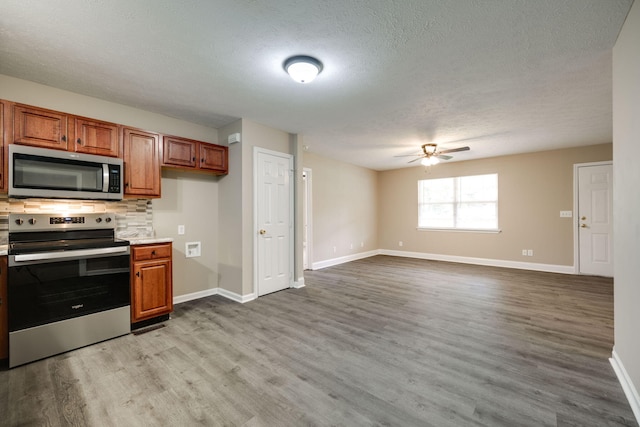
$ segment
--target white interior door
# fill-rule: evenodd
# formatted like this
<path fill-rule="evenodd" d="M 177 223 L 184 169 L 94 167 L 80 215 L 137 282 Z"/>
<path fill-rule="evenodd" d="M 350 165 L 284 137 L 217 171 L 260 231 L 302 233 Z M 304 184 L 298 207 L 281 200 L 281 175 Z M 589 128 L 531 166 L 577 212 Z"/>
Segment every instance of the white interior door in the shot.
<path fill-rule="evenodd" d="M 256 148 L 256 219 L 257 255 L 256 259 L 258 296 L 282 290 L 292 286 L 293 249 L 292 230 L 292 201 L 293 197 L 291 179 L 293 161 L 290 155 Z"/>
<path fill-rule="evenodd" d="M 600 165 L 578 166 L 578 222 L 579 258 L 579 273 L 588 274 L 613 277 L 613 200 L 612 196 L 613 190 L 613 169 L 612 164 L 598 164 Z"/>

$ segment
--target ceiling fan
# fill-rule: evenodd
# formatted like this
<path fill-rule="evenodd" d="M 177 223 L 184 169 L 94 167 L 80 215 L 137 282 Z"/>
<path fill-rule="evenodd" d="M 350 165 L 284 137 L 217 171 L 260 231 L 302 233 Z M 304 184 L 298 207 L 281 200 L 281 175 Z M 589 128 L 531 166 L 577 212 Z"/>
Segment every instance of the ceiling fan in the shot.
<path fill-rule="evenodd" d="M 468 146 L 451 149 L 439 150 L 437 148 L 437 144 L 433 143 L 428 143 L 421 145 L 422 153 L 407 155 L 400 155 L 394 157 L 407 157 L 416 156 L 417 158 L 410 161 L 407 163 L 412 163 L 421 160 L 421 164 L 427 166 L 434 165 L 440 162 L 440 160 L 448 160 L 453 157 L 445 154 L 450 153 L 465 151 L 471 150 Z"/>

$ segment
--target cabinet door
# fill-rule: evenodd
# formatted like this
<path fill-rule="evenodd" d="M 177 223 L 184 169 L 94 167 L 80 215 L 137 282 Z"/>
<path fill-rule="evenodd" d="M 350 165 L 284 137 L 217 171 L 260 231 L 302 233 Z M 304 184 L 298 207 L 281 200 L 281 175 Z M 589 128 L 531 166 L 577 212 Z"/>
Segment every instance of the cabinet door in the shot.
<path fill-rule="evenodd" d="M 163 141 L 163 165 L 195 168 L 197 163 L 196 153 L 196 149 L 198 142 L 182 138 L 168 136 L 164 136 Z"/>
<path fill-rule="evenodd" d="M 119 142 L 118 125 L 116 124 L 91 120 L 78 117 L 74 119 L 74 137 L 73 144 L 76 152 L 115 157 L 119 157 Z"/>
<path fill-rule="evenodd" d="M 137 322 L 170 313 L 173 309 L 172 276 L 172 264 L 170 259 L 166 259 L 161 261 L 151 261 L 137 262 L 133 264 L 132 272 L 133 278 L 131 304 L 132 314 L 132 323 Z"/>
<path fill-rule="evenodd" d="M 15 104 L 13 110 L 14 118 L 13 141 L 8 141 L 12 143 L 65 150 L 67 150 L 68 145 L 67 140 L 67 134 L 68 116 L 63 113 Z"/>
<path fill-rule="evenodd" d="M 7 298 L 7 257 L 3 255 L 0 259 L 0 359 L 4 359 L 8 358 L 8 321 Z"/>
<path fill-rule="evenodd" d="M 228 147 L 212 144 L 200 143 L 200 169 L 216 171 L 222 174 L 228 173 Z"/>
<path fill-rule="evenodd" d="M 159 143 L 160 138 L 159 134 L 142 131 L 130 128 L 124 128 L 124 144 L 123 148 L 124 172 L 124 192 L 125 196 L 160 197 L 160 166 Z"/>

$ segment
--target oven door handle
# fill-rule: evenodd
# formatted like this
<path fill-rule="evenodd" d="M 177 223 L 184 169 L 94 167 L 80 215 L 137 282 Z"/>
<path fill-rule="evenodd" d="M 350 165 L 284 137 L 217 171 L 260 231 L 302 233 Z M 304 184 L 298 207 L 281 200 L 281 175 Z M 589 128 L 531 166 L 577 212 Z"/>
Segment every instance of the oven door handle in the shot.
<path fill-rule="evenodd" d="M 61 259 L 76 258 L 98 255 L 116 255 L 129 253 L 129 246 L 121 246 L 119 247 L 113 247 L 89 249 L 73 250 L 57 252 L 51 252 L 28 254 L 18 254 L 13 256 L 13 258 L 16 263 L 20 262 L 39 261 Z"/>

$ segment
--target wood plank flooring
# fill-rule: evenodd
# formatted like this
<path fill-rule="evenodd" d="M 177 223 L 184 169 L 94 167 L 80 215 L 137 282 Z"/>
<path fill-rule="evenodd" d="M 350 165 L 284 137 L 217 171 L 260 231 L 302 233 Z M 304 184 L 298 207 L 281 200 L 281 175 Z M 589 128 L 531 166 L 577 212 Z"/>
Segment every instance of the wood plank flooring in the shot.
<path fill-rule="evenodd" d="M 0 373 L 0 426 L 329 426 L 637 426 L 634 417 L 608 360 L 613 344 L 613 285 L 610 279 L 523 271 L 381 256 L 305 273 L 306 288 L 278 292 L 243 305 L 215 296 L 178 305 L 165 327 L 138 335 L 128 335 Z"/>

